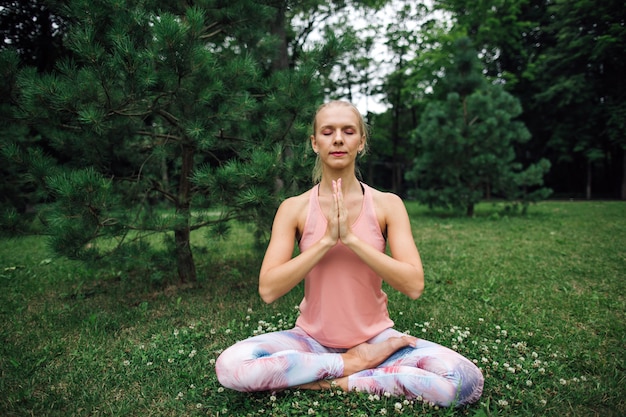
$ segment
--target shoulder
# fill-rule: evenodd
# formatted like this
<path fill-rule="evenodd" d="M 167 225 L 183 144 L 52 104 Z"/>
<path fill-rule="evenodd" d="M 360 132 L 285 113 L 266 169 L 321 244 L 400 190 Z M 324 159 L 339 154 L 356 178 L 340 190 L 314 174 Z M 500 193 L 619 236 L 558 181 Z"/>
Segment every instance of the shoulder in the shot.
<path fill-rule="evenodd" d="M 369 187 L 372 196 L 373 204 L 378 222 L 383 233 L 387 238 L 390 229 L 401 229 L 405 227 L 408 220 L 408 215 L 402 199 L 394 193 L 380 191 L 373 188 Z"/>
<path fill-rule="evenodd" d="M 389 192 L 383 192 L 375 189 L 369 186 L 372 196 L 376 210 L 382 213 L 390 215 L 400 209 L 404 211 L 406 210 L 403 201 L 400 197 L 393 193 Z"/>
<path fill-rule="evenodd" d="M 280 204 L 274 220 L 274 227 L 281 226 L 285 226 L 291 229 L 296 229 L 298 234 L 303 229 L 307 214 L 308 214 L 308 209 L 309 201 L 312 190 L 308 190 L 302 194 L 287 198 Z"/>
<path fill-rule="evenodd" d="M 292 212 L 300 212 L 308 206 L 310 197 L 312 190 L 308 190 L 302 194 L 287 198 L 281 203 L 279 207 L 279 211 Z"/>

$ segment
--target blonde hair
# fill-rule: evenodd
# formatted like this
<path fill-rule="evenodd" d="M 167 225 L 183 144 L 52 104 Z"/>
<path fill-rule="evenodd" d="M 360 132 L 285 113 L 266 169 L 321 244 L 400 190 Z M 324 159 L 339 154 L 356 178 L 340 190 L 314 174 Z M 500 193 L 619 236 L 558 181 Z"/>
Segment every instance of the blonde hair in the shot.
<path fill-rule="evenodd" d="M 354 112 L 358 119 L 358 127 L 364 139 L 364 146 L 359 155 L 361 157 L 366 153 L 368 145 L 369 128 L 363 117 L 357 108 L 351 102 L 340 100 L 333 100 L 320 105 L 317 109 L 312 124 L 313 136 L 316 132 L 317 117 L 320 111 L 326 108 L 334 106 L 342 106 L 350 108 Z M 313 183 L 316 184 L 321 181 L 323 168 L 319 154 L 316 157 L 315 163 L 312 174 Z"/>

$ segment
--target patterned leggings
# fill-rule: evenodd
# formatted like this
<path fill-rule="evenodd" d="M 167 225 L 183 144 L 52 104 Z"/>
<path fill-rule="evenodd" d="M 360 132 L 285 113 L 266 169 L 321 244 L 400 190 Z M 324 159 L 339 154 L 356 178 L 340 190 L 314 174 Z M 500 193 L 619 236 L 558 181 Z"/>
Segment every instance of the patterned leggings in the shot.
<path fill-rule="evenodd" d="M 341 377 L 343 373 L 343 361 L 340 355 L 347 349 L 328 348 L 320 344 L 301 329 L 297 327 L 293 329 L 259 335 L 239 342 L 225 350 L 216 361 L 216 371 L 219 382 L 225 387 L 244 392 L 259 391 L 275 391 L 316 381 Z M 455 351 L 429 341 L 418 339 L 416 347 L 405 347 L 394 353 L 376 368 L 361 371 L 347 377 L 349 389 L 381 395 L 387 392 L 393 395 L 414 398 L 420 397 L 424 400 L 442 406 L 459 406 L 477 401 L 482 393 L 484 379 L 480 370 L 470 361 Z M 391 337 L 404 335 L 393 329 L 387 329 L 367 342 L 379 343 Z"/>

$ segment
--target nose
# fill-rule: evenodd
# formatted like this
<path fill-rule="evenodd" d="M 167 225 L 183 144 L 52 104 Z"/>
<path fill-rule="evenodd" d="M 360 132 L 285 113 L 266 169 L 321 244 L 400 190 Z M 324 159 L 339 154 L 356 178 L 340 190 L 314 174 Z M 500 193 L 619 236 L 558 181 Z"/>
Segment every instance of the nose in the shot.
<path fill-rule="evenodd" d="M 334 142 L 337 143 L 343 143 L 343 135 L 341 129 L 337 129 L 337 130 L 334 136 Z"/>

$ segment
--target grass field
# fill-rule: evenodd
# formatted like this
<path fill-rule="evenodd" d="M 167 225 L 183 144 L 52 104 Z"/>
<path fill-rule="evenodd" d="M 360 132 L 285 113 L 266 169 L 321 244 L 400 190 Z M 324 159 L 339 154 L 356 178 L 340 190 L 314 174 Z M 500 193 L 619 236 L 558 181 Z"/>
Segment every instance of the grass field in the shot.
<path fill-rule="evenodd" d="M 533 206 L 527 216 L 507 216 L 491 204 L 479 205 L 474 219 L 458 218 L 408 203 L 416 240 L 425 266 L 426 288 L 424 295 L 415 302 L 388 288 L 390 313 L 399 330 L 446 345 L 476 361 L 487 377 L 481 402 L 462 409 L 438 409 L 422 402 L 336 391 L 312 392 L 293 390 L 277 393 L 243 394 L 219 388 L 213 362 L 224 347 L 253 334 L 293 327 L 302 290 L 301 286 L 272 305 L 263 305 L 255 289 L 260 257 L 252 249 L 252 239 L 244 226 L 237 228 L 231 240 L 195 250 L 201 286 L 183 289 L 172 286 L 157 286 L 150 280 L 110 268 L 96 270 L 50 255 L 41 236 L 0 241 L 0 416 L 66 416 L 81 415 L 176 416 L 187 415 L 232 416 L 364 416 L 389 415 L 478 416 L 626 416 L 626 202 L 551 202 Z"/>

